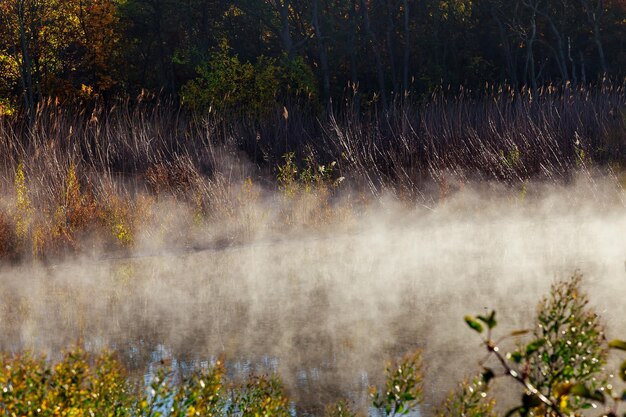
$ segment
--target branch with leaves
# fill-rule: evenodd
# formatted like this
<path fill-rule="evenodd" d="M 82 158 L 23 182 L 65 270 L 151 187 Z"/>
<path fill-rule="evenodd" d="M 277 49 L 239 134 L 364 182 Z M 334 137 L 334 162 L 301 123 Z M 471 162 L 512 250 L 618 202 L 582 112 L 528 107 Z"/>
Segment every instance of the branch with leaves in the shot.
<path fill-rule="evenodd" d="M 604 414 L 616 416 L 619 402 L 626 400 L 626 391 L 620 396 L 616 396 L 604 373 L 609 348 L 626 350 L 626 342 L 617 340 L 607 343 L 602 325 L 599 318 L 588 305 L 588 298 L 581 288 L 582 276 L 577 273 L 568 279 L 554 284 L 549 295 L 539 303 L 535 330 L 518 330 L 494 341 L 492 333 L 497 324 L 495 310 L 485 316 L 466 316 L 465 321 L 471 329 L 484 336 L 482 342 L 489 354 L 479 363 L 484 367 L 483 380 L 487 384 L 496 377 L 508 376 L 524 388 L 520 404 L 509 411 L 506 417 L 518 414 L 522 417 L 530 415 L 547 415 L 560 417 L 580 415 L 581 410 L 606 405 L 612 398 L 613 404 Z M 507 338 L 518 338 L 524 335 L 533 335 L 532 339 L 523 345 L 518 339 L 517 349 L 504 353 L 500 345 Z M 620 377 L 626 382 L 626 360 L 620 368 Z M 484 366 L 493 357 L 499 369 Z"/>

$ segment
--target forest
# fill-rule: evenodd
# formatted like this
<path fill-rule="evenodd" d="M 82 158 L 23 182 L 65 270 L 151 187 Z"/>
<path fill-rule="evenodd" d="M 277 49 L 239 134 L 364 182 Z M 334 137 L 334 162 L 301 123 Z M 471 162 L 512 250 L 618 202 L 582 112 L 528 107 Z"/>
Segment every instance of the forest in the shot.
<path fill-rule="evenodd" d="M 358 106 L 384 108 L 408 96 L 421 99 L 439 89 L 468 89 L 479 95 L 489 86 L 508 86 L 514 89 L 564 85 L 585 86 L 611 79 L 620 83 L 626 69 L 626 4 L 619 0 L 275 0 L 4 0 L 0 6 L 0 98 L 3 114 L 23 110 L 32 114 L 41 99 L 52 97 L 62 102 L 104 100 L 150 94 L 171 98 L 186 107 L 199 110 L 246 107 L 249 112 L 260 112 L 291 97 L 306 101 L 319 111 L 328 105 L 337 110 L 348 97 L 358 96 Z"/>

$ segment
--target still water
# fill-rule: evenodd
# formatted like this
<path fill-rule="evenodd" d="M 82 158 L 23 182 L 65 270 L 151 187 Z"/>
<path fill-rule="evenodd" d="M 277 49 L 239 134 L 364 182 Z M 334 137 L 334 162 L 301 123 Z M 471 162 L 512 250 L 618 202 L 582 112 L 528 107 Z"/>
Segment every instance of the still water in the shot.
<path fill-rule="evenodd" d="M 480 370 L 478 363 L 483 354 L 475 334 L 467 329 L 462 316 L 497 309 L 501 332 L 531 326 L 537 302 L 553 281 L 579 270 L 585 274 L 585 286 L 597 311 L 607 320 L 609 338 L 626 336 L 626 304 L 622 303 L 626 288 L 626 211 L 622 205 L 595 200 L 573 203 L 552 198 L 530 204 L 491 202 L 477 197 L 434 210 L 382 210 L 363 218 L 353 231 L 319 234 L 313 232 L 282 238 L 261 236 L 241 245 L 197 251 L 140 251 L 128 259 L 80 258 L 53 265 L 13 266 L 0 270 L 0 348 L 6 351 L 26 349 L 55 354 L 78 339 L 94 350 L 105 347 L 118 350 L 134 373 L 149 374 L 150 365 L 166 356 L 181 365 L 208 363 L 222 354 L 233 376 L 251 373 L 276 373 L 282 378 L 292 399 L 304 409 L 313 409 L 343 396 L 366 402 L 368 385 L 380 384 L 386 362 L 416 348 L 422 349 L 425 366 L 425 395 L 427 404 L 438 403 L 459 380 Z"/>

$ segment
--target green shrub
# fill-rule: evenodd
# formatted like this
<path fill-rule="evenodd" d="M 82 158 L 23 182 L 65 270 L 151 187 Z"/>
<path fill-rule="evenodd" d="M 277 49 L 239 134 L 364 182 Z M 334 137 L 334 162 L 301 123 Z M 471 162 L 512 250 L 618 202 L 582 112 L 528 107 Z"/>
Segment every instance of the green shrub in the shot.
<path fill-rule="evenodd" d="M 78 349 L 67 353 L 56 365 L 52 365 L 43 358 L 29 355 L 0 357 L 0 409 L 3 416 L 112 416 L 131 415 L 133 397 L 126 373 L 120 364 L 108 352 L 96 357 Z"/>
<path fill-rule="evenodd" d="M 181 92 L 183 103 L 192 110 L 203 111 L 210 109 L 224 111 L 243 110 L 245 114 L 255 117 L 263 117 L 273 110 L 281 97 L 288 95 L 316 98 L 317 94 L 314 74 L 301 57 L 290 60 L 284 58 L 278 59 L 260 55 L 254 63 L 241 61 L 238 56 L 232 54 L 227 43 L 222 41 L 221 47 L 213 53 L 208 62 L 196 68 L 198 76 L 184 85 Z"/>
<path fill-rule="evenodd" d="M 0 416 L 52 416 L 56 417 L 75 416 L 81 417 L 104 416 L 154 417 L 165 416 L 173 417 L 196 416 L 291 416 L 288 399 L 279 380 L 274 377 L 252 376 L 241 384 L 227 385 L 223 378 L 224 370 L 221 361 L 206 369 L 193 371 L 190 375 L 183 375 L 167 367 L 158 368 L 148 386 L 132 381 L 119 361 L 107 352 L 97 356 L 76 348 L 66 354 L 55 365 L 43 357 L 36 357 L 28 354 L 13 356 L 6 355 L 0 356 Z"/>
<path fill-rule="evenodd" d="M 487 329 L 483 342 L 491 358 L 495 357 L 496 367 L 485 367 L 483 377 L 485 384 L 497 377 L 508 376 L 521 385 L 524 391 L 519 406 L 510 410 L 507 416 L 518 414 L 523 417 L 530 415 L 563 416 L 580 415 L 582 410 L 597 407 L 612 397 L 616 402 L 626 397 L 613 396 L 612 385 L 608 383 L 604 372 L 609 346 L 626 350 L 626 343 L 619 341 L 607 343 L 603 326 L 598 316 L 588 304 L 588 296 L 581 290 L 582 275 L 577 273 L 567 279 L 556 283 L 551 287 L 550 294 L 539 302 L 535 329 L 516 331 L 497 340 L 492 337 L 492 332 L 497 324 L 494 311 L 489 316 L 465 317 L 467 324 L 478 333 L 484 334 Z M 532 335 L 531 339 L 525 343 L 518 342 L 517 348 L 505 354 L 498 344 L 510 337 L 518 338 L 524 335 Z M 626 370 L 626 362 L 621 367 Z M 621 378 L 626 381 L 626 374 Z"/>
<path fill-rule="evenodd" d="M 278 378 L 274 377 L 270 378 L 262 376 L 249 378 L 244 384 L 238 387 L 233 391 L 231 404 L 227 409 L 227 416 L 258 417 L 272 416 L 281 417 L 291 417 L 288 399 L 283 390 L 282 384 Z"/>
<path fill-rule="evenodd" d="M 373 406 L 379 410 L 386 416 L 390 416 L 403 415 L 415 410 L 422 400 L 422 372 L 421 351 L 416 351 L 406 355 L 396 363 L 389 363 L 385 371 L 386 377 L 385 385 L 382 389 L 372 388 L 370 394 L 371 394 Z"/>
<path fill-rule="evenodd" d="M 488 387 L 481 376 L 463 381 L 455 391 L 451 392 L 444 402 L 436 411 L 436 417 L 454 417 L 458 416 L 467 417 L 496 417 L 497 415 L 494 410 L 495 400 L 488 397 Z"/>
<path fill-rule="evenodd" d="M 348 402 L 344 400 L 340 400 L 336 402 L 331 404 L 330 404 L 325 407 L 325 417 L 356 417 L 360 415 L 354 410 L 352 408 Z"/>
<path fill-rule="evenodd" d="M 284 163 L 277 166 L 277 180 L 280 191 L 287 197 L 293 197 L 300 191 L 308 193 L 314 190 L 327 189 L 334 189 L 343 181 L 343 177 L 336 178 L 335 172 L 336 162 L 325 165 L 319 165 L 311 154 L 304 159 L 304 167 L 300 170 L 296 162 L 296 156 L 294 152 L 289 152 L 283 155 Z"/>
<path fill-rule="evenodd" d="M 532 343 L 538 348 L 526 349 L 524 360 L 531 371 L 529 376 L 535 386 L 546 395 L 553 395 L 560 385 L 574 382 L 581 383 L 593 383 L 595 378 L 600 374 L 606 362 L 608 349 L 604 333 L 604 329 L 597 315 L 588 305 L 587 295 L 580 288 L 582 276 L 576 273 L 568 280 L 559 282 L 553 285 L 549 296 L 541 301 L 538 308 L 537 325 L 533 333 L 535 339 Z"/>

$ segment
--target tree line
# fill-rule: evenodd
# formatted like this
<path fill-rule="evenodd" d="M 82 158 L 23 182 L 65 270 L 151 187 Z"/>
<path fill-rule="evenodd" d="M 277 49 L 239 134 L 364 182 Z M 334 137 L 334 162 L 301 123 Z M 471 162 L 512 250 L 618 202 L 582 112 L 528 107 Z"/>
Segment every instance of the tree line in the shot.
<path fill-rule="evenodd" d="M 626 3 L 622 0 L 173 0 L 1 0 L 0 5 L 0 107 L 5 114 L 22 108 L 32 112 L 41 98 L 54 97 L 60 100 L 131 97 L 147 92 L 172 97 L 198 109 L 249 105 L 257 114 L 279 97 L 296 96 L 318 104 L 338 103 L 348 96 L 358 98 L 362 104 L 375 103 L 384 106 L 405 96 L 421 97 L 444 85 L 479 90 L 487 84 L 534 88 L 544 85 L 581 84 L 595 83 L 605 77 L 623 77 L 626 69 Z"/>

